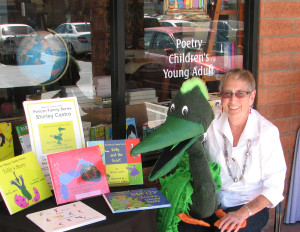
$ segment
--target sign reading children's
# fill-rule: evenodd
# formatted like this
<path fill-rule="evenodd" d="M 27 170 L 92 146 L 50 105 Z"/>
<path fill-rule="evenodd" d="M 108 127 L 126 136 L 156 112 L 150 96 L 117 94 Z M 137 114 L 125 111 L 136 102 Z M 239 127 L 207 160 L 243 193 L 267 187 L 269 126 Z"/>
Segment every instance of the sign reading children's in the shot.
<path fill-rule="evenodd" d="M 168 56 L 168 64 L 169 68 L 163 69 L 165 79 L 166 78 L 181 78 L 188 79 L 189 77 L 206 75 L 211 77 L 214 73 L 214 68 L 209 64 L 211 60 L 208 54 L 201 52 L 202 45 L 204 41 L 195 39 L 185 40 L 177 39 L 175 44 L 177 51 L 183 51 L 181 52 L 177 52 L 172 54 Z M 179 63 L 181 68 L 182 69 L 177 69 Z M 192 52 L 184 52 L 186 51 L 194 51 Z"/>

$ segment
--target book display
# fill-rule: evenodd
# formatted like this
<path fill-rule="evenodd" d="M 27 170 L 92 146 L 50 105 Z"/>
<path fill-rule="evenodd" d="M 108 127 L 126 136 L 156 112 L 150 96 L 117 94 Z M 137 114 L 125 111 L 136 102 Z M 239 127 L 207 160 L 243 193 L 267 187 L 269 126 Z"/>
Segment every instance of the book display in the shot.
<path fill-rule="evenodd" d="M 77 100 L 74 96 L 69 98 L 63 98 L 46 100 L 28 101 L 24 101 L 23 105 L 28 126 L 32 150 L 37 156 L 38 160 L 47 180 L 50 186 L 51 182 L 48 168 L 46 156 L 48 154 L 81 148 L 85 146 L 85 142 L 81 119 Z"/>
<path fill-rule="evenodd" d="M 49 209 L 44 210 L 33 213 L 26 215 L 28 219 L 29 219 L 33 222 L 43 230 L 49 232 L 56 232 L 65 231 L 80 227 L 97 222 L 101 221 L 106 220 L 106 216 L 105 216 L 82 202 L 78 200 L 78 202 L 71 203 Z"/>
<path fill-rule="evenodd" d="M 105 169 L 103 163 L 99 146 L 93 146 L 79 149 L 49 154 L 47 155 L 47 159 L 49 167 L 53 188 L 57 204 L 61 204 L 79 200 L 86 198 L 97 196 L 110 191 L 108 186 Z"/>
<path fill-rule="evenodd" d="M 0 173 L 1 171 L 0 187 L 1 193 L 10 214 L 13 214 L 25 209 L 53 195 L 37 160 L 36 155 L 32 151 L 27 153 L 14 157 L 4 161 L 0 162 Z"/>
<path fill-rule="evenodd" d="M 5 123 L 0 123 L 0 161 L 1 161 L 14 157 L 14 148 L 13 143 L 12 128 L 11 123 L 7 123 L 3 122 Z"/>
<path fill-rule="evenodd" d="M 31 147 L 30 139 L 28 129 L 27 124 L 22 124 L 24 125 L 19 125 L 15 127 L 17 132 L 18 136 L 20 142 L 24 153 L 28 152 L 32 150 Z"/>
<path fill-rule="evenodd" d="M 136 156 L 131 156 L 130 151 L 134 146 L 140 142 L 140 139 L 126 139 L 124 140 L 115 140 L 93 141 L 88 141 L 87 144 L 88 147 L 95 146 L 99 145 L 102 155 L 104 164 L 106 169 L 106 173 L 109 186 L 134 185 L 143 184 L 142 160 L 140 154 Z"/>
<path fill-rule="evenodd" d="M 116 192 L 112 192 L 104 194 L 103 196 L 108 205 L 113 213 L 120 213 L 133 211 L 150 209 L 170 207 L 171 205 L 169 201 L 165 197 L 157 188 L 153 187 L 154 188 L 149 188 L 132 190 Z"/>

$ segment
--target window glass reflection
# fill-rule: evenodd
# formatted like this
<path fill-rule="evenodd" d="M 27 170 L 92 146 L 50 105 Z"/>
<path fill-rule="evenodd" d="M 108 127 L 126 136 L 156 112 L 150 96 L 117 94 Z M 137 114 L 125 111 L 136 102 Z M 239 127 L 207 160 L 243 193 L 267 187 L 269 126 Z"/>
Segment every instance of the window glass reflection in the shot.
<path fill-rule="evenodd" d="M 243 15 L 243 2 L 234 0 L 214 1 L 155 0 L 134 1 L 126 0 L 127 9 L 125 12 L 127 20 L 132 24 L 125 23 L 126 31 L 126 65 L 125 69 L 126 75 L 127 103 L 130 107 L 139 104 L 150 103 L 167 107 L 186 79 L 197 77 L 204 80 L 214 101 L 218 101 L 217 95 L 220 76 L 230 69 L 236 67 L 243 67 L 243 32 L 244 28 Z M 146 89 L 155 89 L 155 94 L 150 96 L 145 93 L 137 99 L 132 92 Z M 156 121 L 161 124 L 162 120 L 157 120 L 152 117 L 144 120 L 146 130 L 150 123 L 152 129 L 157 127 Z"/>
<path fill-rule="evenodd" d="M 10 114 L 0 113 L 0 119 L 4 121 L 16 119 L 24 119 L 24 114 L 22 102 L 26 100 L 34 100 L 51 98 L 76 96 L 80 106 L 90 122 L 94 125 L 101 122 L 111 123 L 111 115 L 108 109 L 104 116 L 96 110 L 111 106 L 110 69 L 109 55 L 110 25 L 108 14 L 109 10 L 109 1 L 73 0 L 30 0 L 26 1 L 2 1 L 1 5 L 0 30 L 0 104 L 9 105 L 12 109 Z"/>
<path fill-rule="evenodd" d="M 241 5 L 234 1 L 222 1 L 218 20 L 213 20 L 216 13 L 217 1 L 179 1 L 175 0 L 157 1 L 145 1 L 139 3 L 143 10 L 143 15 L 133 15 L 130 11 L 126 12 L 128 18 L 132 18 L 134 22 L 139 21 L 138 17 L 143 17 L 144 28 L 140 28 L 131 34 L 127 34 L 127 42 L 131 40 L 132 43 L 127 43 L 127 55 L 126 65 L 130 67 L 136 66 L 134 70 L 127 68 L 132 72 L 127 72 L 128 84 L 128 92 L 132 87 L 145 88 L 155 88 L 157 92 L 158 101 L 166 101 L 171 100 L 171 93 L 178 90 L 184 80 L 195 76 L 205 80 L 210 92 L 217 92 L 218 80 L 220 76 L 228 70 L 235 67 L 242 67 L 243 53 L 243 27 Z M 145 39 L 142 47 L 137 41 L 138 46 L 135 46 L 133 41 Z M 133 1 L 127 1 L 128 4 Z M 138 52 L 139 49 L 144 52 Z"/>

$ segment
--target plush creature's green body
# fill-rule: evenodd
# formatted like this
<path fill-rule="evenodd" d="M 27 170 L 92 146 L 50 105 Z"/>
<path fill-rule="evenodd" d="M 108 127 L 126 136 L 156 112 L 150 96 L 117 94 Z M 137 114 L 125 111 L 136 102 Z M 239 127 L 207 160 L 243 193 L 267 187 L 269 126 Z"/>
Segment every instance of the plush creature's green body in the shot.
<path fill-rule="evenodd" d="M 203 219 L 210 216 L 216 211 L 218 206 L 216 192 L 216 185 L 212 177 L 211 168 L 215 174 L 220 171 L 219 166 L 214 164 L 210 165 L 206 157 L 202 142 L 202 136 L 207 129 L 214 118 L 214 113 L 208 101 L 208 94 L 204 83 L 198 78 L 193 78 L 183 83 L 180 91 L 175 97 L 169 108 L 166 122 L 150 136 L 131 150 L 131 155 L 163 149 L 163 152 L 158 159 L 151 172 L 149 178 L 150 181 L 160 178 L 162 188 L 161 190 L 166 196 L 173 206 L 162 210 L 158 211 L 159 230 L 164 232 L 169 231 L 177 231 L 177 225 L 180 220 L 177 213 L 186 213 L 197 219 Z"/>

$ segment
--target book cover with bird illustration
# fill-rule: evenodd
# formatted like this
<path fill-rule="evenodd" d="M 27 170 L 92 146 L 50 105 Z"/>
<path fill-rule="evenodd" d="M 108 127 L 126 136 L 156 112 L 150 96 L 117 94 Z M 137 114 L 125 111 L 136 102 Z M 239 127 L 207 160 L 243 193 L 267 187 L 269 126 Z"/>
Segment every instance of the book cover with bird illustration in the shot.
<path fill-rule="evenodd" d="M 164 195 L 155 187 L 151 188 L 147 188 L 131 190 L 116 192 L 112 192 L 104 194 L 103 197 L 113 213 L 120 213 L 134 211 L 150 209 L 170 207 L 171 205 Z"/>
<path fill-rule="evenodd" d="M 85 141 L 81 118 L 78 103 L 76 97 L 67 97 L 69 98 L 64 98 L 30 101 L 24 101 L 23 103 L 24 111 L 26 116 L 32 151 L 36 154 L 41 167 L 47 180 L 49 185 L 51 186 L 51 181 L 46 158 L 47 154 L 77 149 L 85 147 Z"/>
<path fill-rule="evenodd" d="M 0 184 L 0 188 L 2 196 L 11 215 L 25 209 L 53 195 L 47 182 L 39 164 L 36 155 L 32 151 L 0 162 L 0 169 L 1 175 Z"/>
<path fill-rule="evenodd" d="M 140 154 L 132 156 L 130 154 L 130 150 L 141 141 L 138 137 L 137 139 L 110 140 L 88 141 L 87 146 L 89 147 L 98 145 L 100 148 L 102 154 L 102 158 L 105 166 L 107 178 L 109 186 L 115 186 L 136 185 L 143 184 L 142 159 Z"/>
<path fill-rule="evenodd" d="M 4 123 L 0 123 L 0 161 L 1 161 L 14 157 L 14 149 L 12 132 L 12 128 L 11 123 L 10 123 L 2 122 Z"/>
<path fill-rule="evenodd" d="M 61 204 L 96 196 L 110 192 L 107 181 L 105 168 L 102 160 L 99 146 L 94 146 L 92 147 L 88 147 L 67 151 L 49 154 L 47 155 L 47 159 L 54 192 L 57 204 Z"/>
<path fill-rule="evenodd" d="M 106 216 L 97 211 L 80 201 L 79 201 L 40 211 L 33 213 L 25 215 L 29 219 L 42 229 L 42 230 L 50 232 L 56 232 L 65 231 L 80 227 L 101 221 L 106 220 Z"/>

